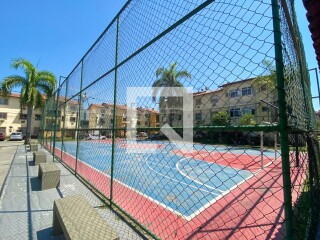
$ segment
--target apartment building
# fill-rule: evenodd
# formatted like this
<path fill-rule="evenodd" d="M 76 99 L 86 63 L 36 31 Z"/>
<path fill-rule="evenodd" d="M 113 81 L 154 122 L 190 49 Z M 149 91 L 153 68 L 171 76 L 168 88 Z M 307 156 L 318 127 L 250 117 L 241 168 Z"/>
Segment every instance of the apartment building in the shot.
<path fill-rule="evenodd" d="M 43 129 L 44 127 L 44 137 L 47 138 L 52 136 L 55 123 L 55 118 L 57 117 L 56 137 L 62 137 L 62 129 L 64 129 L 64 133 L 66 137 L 75 137 L 75 129 L 77 128 L 77 124 L 79 112 L 79 106 L 78 101 L 70 100 L 65 103 L 65 98 L 60 96 L 59 100 L 57 113 L 56 111 L 57 107 L 56 102 L 47 102 L 44 118 Z"/>
<path fill-rule="evenodd" d="M 276 96 L 275 89 L 269 87 L 265 84 L 261 83 L 260 84 L 253 78 L 224 84 L 217 89 L 198 92 L 193 93 L 193 122 L 195 126 L 212 125 L 212 116 L 216 113 L 222 111 L 227 112 L 230 118 L 230 125 L 239 125 L 242 116 L 249 113 L 253 115 L 254 119 L 257 124 L 266 124 L 276 122 L 278 122 Z M 179 108 L 175 107 L 172 109 L 165 108 L 160 106 L 160 124 L 161 126 L 167 123 L 172 123 L 169 125 L 176 127 L 182 127 L 183 117 L 182 106 Z"/>
<path fill-rule="evenodd" d="M 17 131 L 22 132 L 24 136 L 26 134 L 27 118 L 27 107 L 20 108 L 20 94 L 16 94 L 12 93 L 12 94 L 6 97 L 0 95 L 0 132 L 4 133 L 7 136 L 9 136 L 11 132 L 15 132 Z M 41 120 L 42 115 L 41 110 L 34 109 L 31 121 L 31 135 L 37 136 L 40 130 Z"/>
<path fill-rule="evenodd" d="M 240 120 L 243 115 L 249 113 L 253 115 L 254 119 L 257 124 L 271 123 L 277 121 L 276 104 L 276 99 L 275 90 L 267 87 L 265 84 L 256 84 L 254 79 L 247 79 L 245 80 L 229 83 L 222 85 L 217 90 L 194 93 L 193 99 L 194 107 L 194 124 L 197 125 L 210 124 L 212 119 L 213 114 L 223 110 L 229 114 L 231 125 L 238 125 Z"/>
<path fill-rule="evenodd" d="M 87 110 L 87 114 L 89 117 L 89 128 L 94 129 L 104 128 L 105 129 L 111 129 L 113 126 L 115 120 L 115 124 L 116 128 L 125 128 L 128 126 L 135 128 L 154 127 L 159 127 L 159 112 L 153 109 L 144 108 L 140 107 L 136 108 L 136 117 L 132 116 L 133 117 L 128 118 L 128 110 L 134 110 L 129 108 L 125 105 L 116 105 L 116 118 L 114 121 L 113 110 L 115 105 L 107 103 L 103 103 L 101 104 L 90 104 Z M 126 134 L 124 130 L 119 130 L 115 133 L 120 137 L 124 137 Z M 108 131 L 104 134 L 108 135 Z"/>

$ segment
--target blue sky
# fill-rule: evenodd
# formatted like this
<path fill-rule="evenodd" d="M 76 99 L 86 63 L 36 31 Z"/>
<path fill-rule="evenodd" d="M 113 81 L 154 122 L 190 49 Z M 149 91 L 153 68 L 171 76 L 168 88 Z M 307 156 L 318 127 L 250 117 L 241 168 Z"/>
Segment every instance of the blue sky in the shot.
<path fill-rule="evenodd" d="M 0 44 L 0 79 L 6 76 L 17 73 L 10 67 L 11 59 L 19 57 L 24 57 L 37 64 L 39 69 L 44 69 L 52 71 L 58 76 L 67 76 L 85 53 L 125 3 L 125 0 L 109 1 L 104 0 L 84 1 L 71 0 L 67 1 L 58 0 L 54 1 L 46 1 L 34 0 L 30 1 L 14 0 L 2 0 L 0 3 L 0 29 L 1 33 Z M 317 67 L 314 50 L 313 48 L 307 21 L 305 15 L 306 11 L 302 4 L 302 1 L 298 0 L 296 3 L 297 14 L 301 33 L 303 38 L 307 60 L 309 68 Z M 312 83 L 313 95 L 317 96 L 316 87 L 315 76 L 314 71 L 310 74 Z M 318 101 L 314 101 L 315 110 L 319 109 Z M 130 71 L 124 69 L 123 72 Z M 128 70 L 131 64 L 128 64 Z"/>

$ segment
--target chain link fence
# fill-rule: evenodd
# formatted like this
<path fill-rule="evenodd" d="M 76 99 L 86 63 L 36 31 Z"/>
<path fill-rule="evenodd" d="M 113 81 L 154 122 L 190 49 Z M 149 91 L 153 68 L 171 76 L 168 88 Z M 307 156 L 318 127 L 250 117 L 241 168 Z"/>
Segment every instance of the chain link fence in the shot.
<path fill-rule="evenodd" d="M 54 97 L 48 100 L 44 113 L 41 132 L 41 143 L 60 161 L 91 188 L 104 198 L 110 207 L 119 213 L 148 238 L 173 239 L 272 239 L 313 238 L 319 209 L 319 149 L 317 137 L 315 133 L 316 121 L 311 99 L 310 84 L 303 47 L 292 0 L 218 1 L 207 0 L 185 1 L 146 1 L 134 0 L 127 3 L 67 77 L 62 79 Z M 185 111 L 180 92 L 170 87 L 178 88 L 188 92 L 190 111 Z M 175 130 L 174 139 L 164 132 Z M 192 124 L 184 125 L 186 118 L 192 118 Z M 134 102 L 129 101 L 130 93 L 136 97 Z"/>

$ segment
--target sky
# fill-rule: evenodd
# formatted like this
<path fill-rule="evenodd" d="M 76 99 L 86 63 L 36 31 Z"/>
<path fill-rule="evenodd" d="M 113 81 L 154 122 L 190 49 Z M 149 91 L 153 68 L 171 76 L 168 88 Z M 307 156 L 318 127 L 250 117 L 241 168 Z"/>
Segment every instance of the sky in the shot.
<path fill-rule="evenodd" d="M 32 0 L 28 1 L 18 0 L 2 0 L 0 3 L 0 30 L 1 34 L 0 43 L 0 78 L 17 73 L 10 65 L 12 59 L 21 57 L 26 58 L 38 66 L 39 70 L 50 70 L 57 76 L 67 76 L 122 7 L 126 1 L 122 0 L 113 1 L 109 0 L 84 0 L 80 1 L 72 0 L 65 1 L 61 0 L 50 1 Z M 301 34 L 303 39 L 308 67 L 309 69 L 317 67 L 316 59 L 306 17 L 306 12 L 301 0 L 296 0 L 296 10 Z M 318 96 L 314 71 L 310 71 L 313 96 Z M 315 110 L 319 110 L 319 101 L 315 99 L 314 104 Z"/>

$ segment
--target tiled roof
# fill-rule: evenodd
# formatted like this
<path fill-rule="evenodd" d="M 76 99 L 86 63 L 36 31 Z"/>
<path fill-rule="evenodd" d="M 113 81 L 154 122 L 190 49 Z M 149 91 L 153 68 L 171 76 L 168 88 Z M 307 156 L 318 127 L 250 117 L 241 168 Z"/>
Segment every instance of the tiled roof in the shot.
<path fill-rule="evenodd" d="M 309 23 L 309 29 L 311 33 L 311 37 L 313 41 L 313 46 L 315 50 L 316 56 L 316 60 L 317 58 L 319 69 L 320 67 L 320 1 L 318 0 L 303 0 L 303 3 L 307 11 L 307 12 L 306 16 Z"/>
<path fill-rule="evenodd" d="M 223 89 L 216 89 L 218 90 L 213 90 L 201 92 L 197 92 L 193 93 L 194 98 L 195 97 L 198 96 L 202 96 L 203 95 L 215 93 L 220 91 Z"/>

